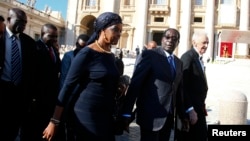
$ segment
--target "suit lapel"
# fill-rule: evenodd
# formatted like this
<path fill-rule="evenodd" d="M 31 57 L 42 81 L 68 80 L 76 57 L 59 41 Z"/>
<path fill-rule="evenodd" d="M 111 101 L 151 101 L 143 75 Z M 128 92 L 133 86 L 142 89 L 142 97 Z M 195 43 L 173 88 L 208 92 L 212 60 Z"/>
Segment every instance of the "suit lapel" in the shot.
<path fill-rule="evenodd" d="M 199 54 L 194 50 L 196 49 L 192 49 L 192 51 L 194 54 L 194 58 L 193 59 L 195 60 L 195 64 L 197 67 L 200 74 L 201 77 L 202 75 L 202 77 L 206 83 L 207 83 L 207 82 L 206 78 L 205 73 L 202 68 L 201 63 L 200 65 Z"/>

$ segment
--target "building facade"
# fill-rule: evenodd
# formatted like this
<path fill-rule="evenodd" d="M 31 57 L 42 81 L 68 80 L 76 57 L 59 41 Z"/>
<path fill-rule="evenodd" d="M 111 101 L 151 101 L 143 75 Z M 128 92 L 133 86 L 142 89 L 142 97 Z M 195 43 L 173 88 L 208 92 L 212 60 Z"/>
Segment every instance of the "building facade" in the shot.
<path fill-rule="evenodd" d="M 7 13 L 7 8 L 15 6 L 23 8 L 26 11 L 29 18 L 27 28 L 25 32 L 36 38 L 40 33 L 41 25 L 47 22 L 51 22 L 60 28 L 59 41 L 64 46 L 74 46 L 76 38 L 79 34 L 84 33 L 91 35 L 93 31 L 93 21 L 102 13 L 108 11 L 117 13 L 122 17 L 124 25 L 123 28 L 122 35 L 118 44 L 115 48 L 120 48 L 131 53 L 135 52 L 136 47 L 142 48 L 148 41 L 153 40 L 157 42 L 159 47 L 161 44 L 161 38 L 163 31 L 170 27 L 171 28 L 176 28 L 181 33 L 180 43 L 175 52 L 176 56 L 181 56 L 185 51 L 191 47 L 191 38 L 194 31 L 201 30 L 206 30 L 210 41 L 206 56 L 213 59 L 220 58 L 249 58 L 250 54 L 249 47 L 247 42 L 235 42 L 235 38 L 240 38 L 241 34 L 233 32 L 229 32 L 230 40 L 221 42 L 220 37 L 225 33 L 224 30 L 249 32 L 249 0 L 143 0 L 145 1 L 137 0 L 68 0 L 67 16 L 65 21 L 59 17 L 55 18 L 49 13 L 39 11 L 26 4 L 20 3 L 14 0 L 0 0 L 0 13 Z"/>
<path fill-rule="evenodd" d="M 7 21 L 8 11 L 9 9 L 14 8 L 19 8 L 26 12 L 28 22 L 27 23 L 26 28 L 24 32 L 25 33 L 29 35 L 36 40 L 40 38 L 41 32 L 41 27 L 46 23 L 51 23 L 55 25 L 58 29 L 59 36 L 58 39 L 59 44 L 61 45 L 65 44 L 65 21 L 61 16 L 60 12 L 56 11 L 51 11 L 47 9 L 46 11 L 40 11 L 34 8 L 35 2 L 35 0 L 27 0 L 27 3 L 22 3 L 18 1 L 14 0 L 0 0 L 0 13 Z"/>
<path fill-rule="evenodd" d="M 137 46 L 142 49 L 144 44 L 151 40 L 155 40 L 158 44 L 159 47 L 161 43 L 161 38 L 163 31 L 170 27 L 178 29 L 181 35 L 180 43 L 175 53 L 180 56 L 188 49 L 191 47 L 191 37 L 194 31 L 206 29 L 210 40 L 209 47 L 206 54 L 209 58 L 224 57 L 220 55 L 221 49 L 219 41 L 219 36 L 222 30 L 232 30 L 249 31 L 249 0 L 144 0 L 143 2 L 140 0 L 72 0 L 68 1 L 67 20 L 67 25 L 66 44 L 73 43 L 77 35 L 84 33 L 90 34 L 94 31 L 92 26 L 95 19 L 100 13 L 108 11 L 118 13 L 123 19 L 124 26 L 121 39 L 117 47 L 126 50 L 134 51 Z M 232 56 L 236 58 L 247 58 L 249 55 L 249 48 L 247 43 L 232 43 Z"/>

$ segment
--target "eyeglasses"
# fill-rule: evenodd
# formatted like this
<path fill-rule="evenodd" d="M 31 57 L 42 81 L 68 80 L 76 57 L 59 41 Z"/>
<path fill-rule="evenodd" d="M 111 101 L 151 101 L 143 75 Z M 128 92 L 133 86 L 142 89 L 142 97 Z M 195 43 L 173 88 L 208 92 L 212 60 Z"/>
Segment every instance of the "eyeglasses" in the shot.
<path fill-rule="evenodd" d="M 164 38 L 166 38 L 168 40 L 172 39 L 173 41 L 177 41 L 179 39 L 175 36 L 169 36 L 165 35 Z"/>

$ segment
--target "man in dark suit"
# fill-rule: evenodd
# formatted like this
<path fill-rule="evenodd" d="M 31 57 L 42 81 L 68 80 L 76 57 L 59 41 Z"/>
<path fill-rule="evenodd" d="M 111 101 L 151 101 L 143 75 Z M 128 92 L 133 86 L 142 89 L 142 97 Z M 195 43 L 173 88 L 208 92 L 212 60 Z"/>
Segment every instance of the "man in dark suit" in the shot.
<path fill-rule="evenodd" d="M 183 62 L 183 75 L 184 89 L 186 112 L 189 116 L 190 129 L 188 133 L 183 132 L 183 135 L 180 135 L 180 137 L 184 137 L 183 140 L 190 141 L 207 141 L 207 137 L 206 112 L 205 101 L 207 94 L 208 87 L 205 74 L 205 67 L 202 59 L 203 55 L 206 51 L 208 46 L 209 40 L 205 32 L 201 31 L 199 31 L 194 33 L 192 39 L 192 43 L 193 47 L 182 55 L 181 59 Z"/>
<path fill-rule="evenodd" d="M 149 41 L 146 47 L 148 49 L 152 49 L 157 48 L 157 43 L 155 41 L 151 40 L 152 41 Z"/>
<path fill-rule="evenodd" d="M 37 58 L 36 75 L 37 73 L 36 80 L 36 92 L 33 98 L 33 108 L 30 113 L 29 117 L 26 118 L 26 121 L 21 131 L 21 141 L 33 140 L 34 141 L 43 141 L 42 135 L 44 130 L 49 122 L 51 117 L 53 113 L 59 91 L 59 78 L 61 62 L 59 55 L 57 39 L 58 37 L 58 32 L 56 26 L 49 23 L 42 26 L 41 31 L 41 38 L 36 41 L 37 47 Z M 61 138 L 60 141 L 64 141 Z"/>
<path fill-rule="evenodd" d="M 123 115 L 123 119 L 128 129 L 128 124 L 130 120 L 135 101 L 136 101 L 136 122 L 140 127 L 141 141 L 165 141 L 169 140 L 171 131 L 174 125 L 174 117 L 176 116 L 177 112 L 182 119 L 184 115 L 184 108 L 182 104 L 183 95 L 182 94 L 182 63 L 173 53 L 175 49 L 179 45 L 180 34 L 176 29 L 170 28 L 165 30 L 163 34 L 161 43 L 161 47 L 150 50 L 146 50 L 142 52 L 141 58 L 138 58 L 138 63 L 135 68 L 126 96 L 124 106 L 122 111 Z M 169 57 L 173 59 L 172 61 L 169 61 Z"/>
<path fill-rule="evenodd" d="M 5 20 L 3 16 L 1 14 L 0 17 L 0 38 L 2 38 L 4 34 L 5 26 L 4 22 Z"/>
<path fill-rule="evenodd" d="M 9 10 L 8 15 L 6 22 L 6 27 L 2 38 L 0 41 L 0 99 L 1 123 L 1 128 L 3 129 L 0 133 L 1 138 L 7 141 L 14 141 L 18 134 L 19 129 L 21 125 L 22 121 L 28 110 L 29 102 L 31 99 L 31 94 L 34 94 L 33 87 L 34 82 L 33 78 L 36 78 L 35 71 L 35 67 L 36 45 L 34 40 L 29 36 L 23 32 L 25 29 L 27 22 L 27 17 L 25 12 L 18 8 L 14 8 Z M 13 53 L 12 48 L 15 48 L 17 52 Z"/>

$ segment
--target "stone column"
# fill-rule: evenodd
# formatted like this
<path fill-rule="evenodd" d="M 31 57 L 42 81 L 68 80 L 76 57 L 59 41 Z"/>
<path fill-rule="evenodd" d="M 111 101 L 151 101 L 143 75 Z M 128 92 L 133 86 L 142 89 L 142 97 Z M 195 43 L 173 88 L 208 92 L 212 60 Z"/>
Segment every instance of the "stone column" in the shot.
<path fill-rule="evenodd" d="M 209 40 L 208 48 L 205 54 L 206 59 L 211 58 L 212 58 L 213 54 L 214 38 L 214 17 L 215 5 L 215 1 L 213 0 L 207 0 L 206 10 L 205 25 L 205 30 L 207 33 Z"/>
<path fill-rule="evenodd" d="M 249 24 L 249 0 L 241 0 L 240 11 L 240 23 L 239 30 L 246 31 L 248 30 Z M 245 56 L 249 54 L 248 44 L 244 43 L 239 43 L 237 47 L 237 50 L 236 54 L 240 56 Z"/>
<path fill-rule="evenodd" d="M 66 23 L 67 28 L 66 29 L 66 33 L 65 44 L 68 45 L 75 45 L 75 37 L 76 39 L 75 30 L 75 26 L 77 14 L 76 15 L 78 8 L 77 10 L 78 0 L 70 0 L 70 2 L 68 2 L 67 12 Z"/>
<path fill-rule="evenodd" d="M 135 52 L 135 49 L 138 45 L 139 47 L 141 52 L 141 48 L 142 50 L 144 43 L 145 45 L 146 33 L 146 29 L 145 31 L 147 24 L 147 18 L 148 4 L 148 0 L 146 0 L 143 2 L 142 2 L 138 0 L 136 1 L 135 2 L 136 8 L 135 15 L 137 16 L 134 16 L 134 21 L 136 21 L 135 24 L 135 31 L 134 38 L 135 38 L 132 51 Z"/>
<path fill-rule="evenodd" d="M 180 57 L 183 53 L 189 49 L 191 45 L 190 40 L 192 35 L 190 35 L 191 16 L 191 0 L 181 0 L 181 10 L 182 12 L 180 16 L 181 22 L 180 20 L 181 27 L 179 31 L 180 31 L 180 42 L 178 48 L 178 54 L 176 55 Z"/>
<path fill-rule="evenodd" d="M 170 14 L 169 21 L 168 20 L 169 26 L 170 28 L 174 28 L 177 29 L 177 23 L 178 25 L 177 21 L 179 21 L 176 19 L 179 19 L 179 0 L 171 0 L 169 5 L 170 7 L 170 12 L 169 10 Z"/>

